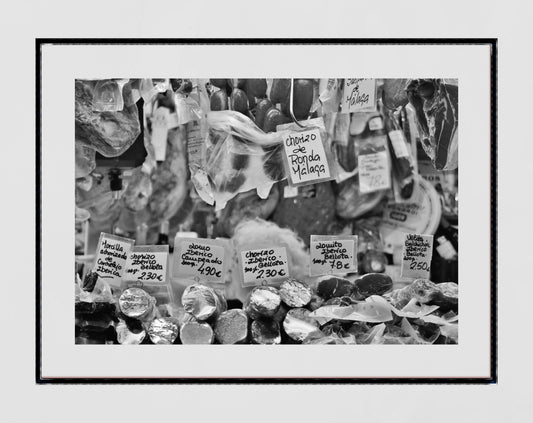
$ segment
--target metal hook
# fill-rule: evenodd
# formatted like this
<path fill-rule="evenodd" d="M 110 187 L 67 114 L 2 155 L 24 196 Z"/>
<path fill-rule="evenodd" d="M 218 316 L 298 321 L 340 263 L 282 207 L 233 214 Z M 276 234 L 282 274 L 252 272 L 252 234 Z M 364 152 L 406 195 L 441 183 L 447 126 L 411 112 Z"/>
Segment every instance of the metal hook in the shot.
<path fill-rule="evenodd" d="M 289 106 L 289 112 L 292 119 L 294 123 L 295 123 L 301 128 L 305 128 L 307 127 L 303 125 L 298 122 L 295 117 L 293 111 L 294 88 L 294 79 L 291 79 L 290 97 Z"/>

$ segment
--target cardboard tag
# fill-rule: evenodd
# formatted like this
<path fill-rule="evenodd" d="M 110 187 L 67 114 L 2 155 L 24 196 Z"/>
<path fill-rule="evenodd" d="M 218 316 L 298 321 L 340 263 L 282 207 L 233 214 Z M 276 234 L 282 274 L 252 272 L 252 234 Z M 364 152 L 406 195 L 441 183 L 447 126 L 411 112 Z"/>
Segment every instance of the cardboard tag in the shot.
<path fill-rule="evenodd" d="M 290 132 L 285 136 L 283 141 L 285 157 L 285 161 L 290 182 L 295 185 L 309 184 L 331 179 L 330 170 L 326 153 L 320 133 L 320 129 L 316 127 L 299 132 Z"/>
<path fill-rule="evenodd" d="M 259 285 L 264 282 L 273 281 L 278 281 L 286 279 L 289 275 L 288 263 L 286 247 L 278 246 L 251 250 L 241 250 L 239 253 L 239 259 L 242 276 L 243 287 Z"/>
<path fill-rule="evenodd" d="M 376 109 L 376 91 L 377 87 L 375 79 L 345 79 L 343 94 L 342 93 L 341 107 L 342 113 L 350 113 L 363 110 Z"/>
<path fill-rule="evenodd" d="M 357 236 L 329 236 L 311 235 L 310 240 L 310 276 L 315 276 L 335 274 L 343 274 L 357 272 Z"/>
<path fill-rule="evenodd" d="M 152 246 L 134 246 L 128 257 L 125 268 L 126 269 L 123 277 L 124 281 L 131 281 L 153 283 L 166 283 L 167 279 L 167 274 L 169 251 L 169 245 L 156 245 Z"/>
<path fill-rule="evenodd" d="M 120 287 L 128 256 L 135 242 L 134 240 L 102 232 L 100 235 L 96 252 L 96 256 L 94 270 L 99 276 L 107 281 L 111 286 Z"/>
<path fill-rule="evenodd" d="M 159 107 L 153 111 L 151 119 L 151 142 L 154 148 L 156 161 L 164 161 L 166 157 L 167 138 L 168 134 L 170 115 L 170 110 L 166 107 Z"/>
<path fill-rule="evenodd" d="M 175 256 L 173 268 L 173 277 L 190 278 L 207 283 L 224 283 L 226 270 L 226 250 L 223 243 L 219 240 L 199 238 L 175 238 Z"/>
<path fill-rule="evenodd" d="M 433 235 L 405 234 L 404 241 L 401 268 L 401 276 L 405 277 L 429 279 L 431 262 L 433 249 Z"/>
<path fill-rule="evenodd" d="M 380 151 L 380 152 L 368 154 L 362 154 L 358 155 L 359 184 L 360 193 L 367 193 L 390 188 L 391 184 L 390 170 L 388 157 L 386 151 Z"/>

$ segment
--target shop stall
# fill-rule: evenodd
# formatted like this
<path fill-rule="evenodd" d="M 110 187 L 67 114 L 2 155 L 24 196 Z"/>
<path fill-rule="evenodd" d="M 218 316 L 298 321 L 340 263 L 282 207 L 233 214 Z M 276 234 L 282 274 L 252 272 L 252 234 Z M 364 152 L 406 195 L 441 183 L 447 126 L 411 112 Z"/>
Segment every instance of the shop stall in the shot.
<path fill-rule="evenodd" d="M 75 81 L 75 109 L 76 244 L 75 257 L 75 343 L 80 344 L 174 344 L 292 344 L 420 344 L 457 344 L 458 340 L 458 81 L 451 79 L 116 79 Z"/>

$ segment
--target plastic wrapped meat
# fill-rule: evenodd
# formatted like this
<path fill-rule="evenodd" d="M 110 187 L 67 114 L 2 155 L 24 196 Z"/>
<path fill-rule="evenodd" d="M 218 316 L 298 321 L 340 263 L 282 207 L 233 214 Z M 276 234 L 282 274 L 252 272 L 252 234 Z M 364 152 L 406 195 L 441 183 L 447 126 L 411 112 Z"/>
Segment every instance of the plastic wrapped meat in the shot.
<path fill-rule="evenodd" d="M 317 321 L 310 316 L 311 312 L 309 310 L 302 308 L 296 308 L 289 310 L 283 322 L 283 328 L 286 334 L 294 341 L 303 341 L 309 338 L 319 338 L 324 335 L 319 330 Z"/>
<path fill-rule="evenodd" d="M 354 219 L 363 215 L 376 207 L 385 196 L 385 191 L 383 190 L 373 192 L 365 194 L 360 194 L 358 174 L 338 184 L 338 191 L 336 199 L 336 211 L 338 216 L 345 219 Z"/>
<path fill-rule="evenodd" d="M 245 305 L 247 314 L 254 318 L 257 316 L 273 317 L 279 309 L 281 304 L 281 297 L 278 289 L 270 286 L 258 286 L 251 291 L 249 298 Z"/>
<path fill-rule="evenodd" d="M 139 211 L 144 209 L 148 204 L 153 191 L 153 185 L 149 173 L 145 172 L 143 168 L 139 168 L 134 170 L 131 180 L 128 183 L 123 193 L 121 198 L 126 208 L 131 211 Z"/>
<path fill-rule="evenodd" d="M 268 196 L 273 184 L 283 178 L 282 164 L 280 160 L 270 160 L 280 154 L 277 145 L 281 143 L 281 135 L 276 133 L 266 134 L 262 131 L 247 117 L 235 111 L 218 111 L 207 114 L 207 122 L 209 129 L 206 147 L 206 153 L 205 170 L 211 183 L 212 197 L 218 210 L 223 209 L 228 201 L 239 193 L 256 189 L 259 196 L 264 199 Z"/>
<path fill-rule="evenodd" d="M 217 319 L 214 326 L 215 338 L 222 344 L 238 344 L 246 342 L 248 334 L 248 318 L 244 311 L 239 309 L 231 309 L 220 314 Z"/>
<path fill-rule="evenodd" d="M 292 278 L 290 278 L 282 283 L 279 290 L 281 299 L 284 303 L 290 307 L 303 307 L 310 303 L 312 298 L 312 293 L 311 288 L 307 285 Z"/>
<path fill-rule="evenodd" d="M 317 287 L 317 294 L 324 299 L 327 300 L 333 297 L 339 297 L 348 296 L 353 293 L 354 285 L 353 283 L 346 279 L 341 278 L 333 276 L 328 276 L 321 279 Z"/>
<path fill-rule="evenodd" d="M 247 219 L 252 219 L 256 218 L 267 219 L 274 211 L 278 203 L 279 197 L 279 193 L 278 189 L 275 185 L 266 199 L 262 199 L 257 195 L 255 189 L 245 193 L 241 193 L 229 201 L 227 205 L 221 213 L 217 230 L 222 236 L 232 237 L 237 225 Z"/>
<path fill-rule="evenodd" d="M 423 148 L 437 170 L 452 170 L 457 168 L 458 162 L 458 89 L 456 85 L 447 84 L 438 79 L 416 79 L 409 82 L 407 93 L 410 104 L 415 108 L 416 118 Z"/>
<path fill-rule="evenodd" d="M 117 340 L 119 344 L 126 345 L 137 345 L 142 343 L 146 336 L 146 331 L 140 326 L 138 330 L 134 330 L 127 325 L 125 321 L 121 319 L 116 326 Z"/>
<path fill-rule="evenodd" d="M 77 141 L 75 143 L 75 178 L 83 178 L 90 174 L 96 167 L 95 156 L 96 153 L 94 149 L 88 147 Z"/>
<path fill-rule="evenodd" d="M 92 181 L 88 190 L 76 186 L 76 206 L 87 210 L 91 214 L 91 223 L 104 223 L 109 226 L 118 219 L 122 208 L 120 201 L 118 201 L 110 189 L 108 175 L 96 175 L 94 171 L 89 177 Z"/>
<path fill-rule="evenodd" d="M 203 321 L 213 317 L 214 318 L 227 309 L 227 305 L 225 301 L 214 289 L 202 284 L 195 284 L 187 287 L 182 296 L 182 303 L 186 312 L 194 316 L 198 320 Z"/>
<path fill-rule="evenodd" d="M 150 325 L 148 330 L 148 334 L 151 340 L 155 344 L 173 344 L 178 336 L 179 330 L 177 319 L 171 318 L 165 317 L 167 318 L 158 318 L 153 320 Z"/>
<path fill-rule="evenodd" d="M 253 321 L 251 325 L 251 334 L 252 342 L 256 344 L 281 344 L 281 336 L 280 327 L 279 323 L 271 319 L 265 318 L 260 318 L 260 319 Z"/>
<path fill-rule="evenodd" d="M 214 333 L 210 325 L 206 323 L 202 322 L 189 321 L 183 324 L 180 329 L 180 337 L 182 344 L 212 344 L 214 340 Z"/>
<path fill-rule="evenodd" d="M 382 97 L 383 103 L 386 108 L 395 110 L 396 109 L 404 106 L 409 102 L 407 94 L 407 89 L 409 81 L 408 79 L 385 79 L 383 86 L 383 95 Z"/>
<path fill-rule="evenodd" d="M 168 131 L 166 158 L 165 161 L 158 165 L 151 177 L 153 188 L 153 192 L 150 198 L 148 207 L 150 212 L 150 226 L 155 226 L 159 224 L 163 221 L 168 220 L 177 212 L 185 200 L 188 194 L 187 177 L 188 172 L 186 159 L 186 128 L 184 124 Z"/>
<path fill-rule="evenodd" d="M 105 157 L 115 157 L 120 155 L 126 151 L 134 142 L 139 135 L 141 131 L 137 107 L 135 104 L 129 106 L 125 106 L 122 111 L 112 112 L 98 112 L 94 110 L 94 90 L 95 82 L 76 80 L 75 85 L 75 137 L 78 142 L 97 151 Z"/>
<path fill-rule="evenodd" d="M 439 306 L 441 312 L 453 311 L 457 312 L 458 306 L 458 285 L 453 282 L 449 282 L 441 284 L 436 284 L 430 281 L 423 279 L 418 279 L 409 285 L 403 288 L 395 290 L 391 294 L 391 300 L 393 305 L 398 308 L 402 308 L 414 298 L 420 303 L 425 304 Z"/>
<path fill-rule="evenodd" d="M 438 291 L 435 284 L 433 282 L 423 279 L 418 279 L 403 288 L 395 290 L 391 293 L 391 300 L 393 305 L 401 310 L 406 305 L 414 298 L 423 303 L 427 303 L 435 296 Z"/>
<path fill-rule="evenodd" d="M 356 298 L 360 300 L 365 299 L 373 295 L 382 295 L 386 293 L 391 290 L 393 286 L 393 282 L 390 276 L 380 273 L 368 273 L 358 279 L 354 282 L 354 294 Z"/>

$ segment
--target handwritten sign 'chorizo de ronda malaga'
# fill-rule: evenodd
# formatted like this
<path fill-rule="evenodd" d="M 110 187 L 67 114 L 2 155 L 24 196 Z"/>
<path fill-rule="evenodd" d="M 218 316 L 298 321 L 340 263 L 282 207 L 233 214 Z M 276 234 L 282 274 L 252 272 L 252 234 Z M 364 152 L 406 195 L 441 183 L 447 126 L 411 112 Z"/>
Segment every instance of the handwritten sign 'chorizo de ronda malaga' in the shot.
<path fill-rule="evenodd" d="M 312 183 L 319 182 L 323 180 L 329 180 L 331 176 L 326 153 L 320 133 L 320 129 L 315 127 L 301 132 L 289 132 L 283 139 L 284 150 L 288 166 L 288 174 L 293 185 L 298 185 L 304 183 Z"/>

